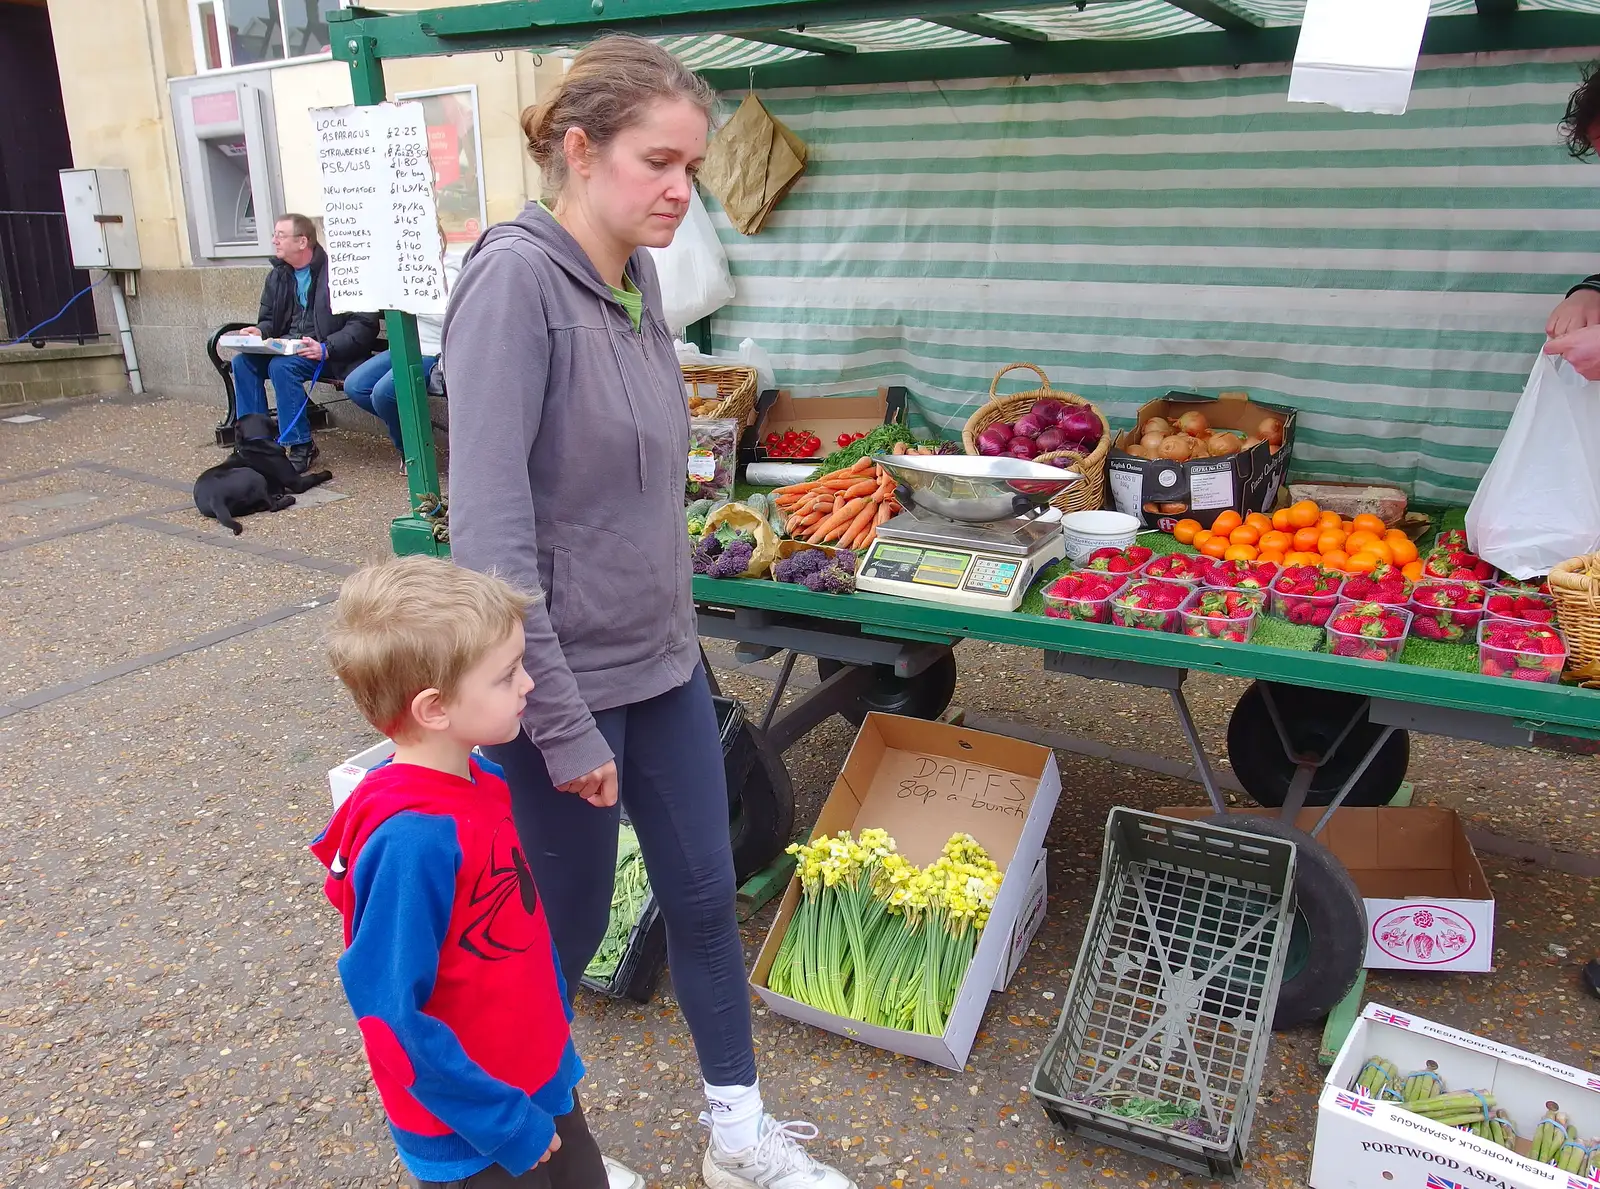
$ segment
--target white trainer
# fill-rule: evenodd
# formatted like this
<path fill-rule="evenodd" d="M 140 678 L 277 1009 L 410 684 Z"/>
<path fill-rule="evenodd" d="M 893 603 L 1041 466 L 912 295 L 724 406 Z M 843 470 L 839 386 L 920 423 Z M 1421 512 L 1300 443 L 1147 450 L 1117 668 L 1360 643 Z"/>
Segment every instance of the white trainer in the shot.
<path fill-rule="evenodd" d="M 608 1156 L 602 1156 L 608 1179 L 608 1189 L 645 1189 L 645 1181 L 640 1174 Z"/>
<path fill-rule="evenodd" d="M 816 1125 L 801 1121 L 780 1122 L 766 1113 L 760 1122 L 758 1143 L 742 1151 L 729 1152 L 720 1148 L 713 1133 L 703 1162 L 702 1173 L 707 1189 L 856 1189 L 855 1182 L 838 1170 L 813 1159 L 801 1146 L 800 1142 L 816 1138 L 820 1134 Z M 702 1114 L 699 1119 L 703 1125 L 710 1126 L 710 1115 Z"/>

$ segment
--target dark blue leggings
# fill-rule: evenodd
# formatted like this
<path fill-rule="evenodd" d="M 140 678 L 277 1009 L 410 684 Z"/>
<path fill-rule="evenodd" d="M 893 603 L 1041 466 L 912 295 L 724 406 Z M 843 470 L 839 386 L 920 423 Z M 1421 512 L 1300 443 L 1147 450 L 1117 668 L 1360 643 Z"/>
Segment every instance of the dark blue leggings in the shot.
<path fill-rule="evenodd" d="M 515 821 L 541 895 L 570 996 L 601 942 L 608 924 L 622 806 L 637 833 L 645 864 L 666 925 L 668 956 L 674 989 L 695 1043 L 704 1079 L 715 1085 L 754 1085 L 756 1078 L 748 984 L 737 920 L 726 783 L 714 706 L 702 668 L 685 685 L 651 700 L 596 713 L 595 720 L 617 759 L 620 804 L 603 810 L 552 786 L 540 751 L 526 736 L 486 750 L 504 769 L 511 792 Z"/>

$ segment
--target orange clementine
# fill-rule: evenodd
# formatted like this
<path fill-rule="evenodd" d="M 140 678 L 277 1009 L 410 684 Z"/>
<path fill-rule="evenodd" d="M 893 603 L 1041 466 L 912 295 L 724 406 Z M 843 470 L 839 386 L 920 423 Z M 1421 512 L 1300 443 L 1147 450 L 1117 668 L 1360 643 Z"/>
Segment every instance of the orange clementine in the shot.
<path fill-rule="evenodd" d="M 1258 554 L 1256 560 L 1263 562 L 1269 562 L 1281 565 L 1285 563 L 1285 555 L 1281 550 L 1261 549 Z"/>
<path fill-rule="evenodd" d="M 1246 524 L 1233 529 L 1229 534 L 1228 538 L 1231 544 L 1254 546 L 1260 539 L 1260 532 L 1255 526 Z"/>
<path fill-rule="evenodd" d="M 1200 548 L 1201 553 L 1207 556 L 1222 559 L 1231 547 L 1226 537 L 1213 534 Z"/>
<path fill-rule="evenodd" d="M 1376 554 L 1363 551 L 1350 556 L 1345 567 L 1348 571 L 1358 573 L 1369 573 L 1382 563 L 1382 559 Z"/>
<path fill-rule="evenodd" d="M 1316 524 L 1321 513 L 1317 504 L 1308 500 L 1302 500 L 1291 506 L 1288 510 L 1289 523 L 1296 528 L 1307 528 Z"/>
<path fill-rule="evenodd" d="M 1316 552 L 1319 535 L 1319 530 L 1314 525 L 1298 529 L 1294 534 L 1293 543 L 1296 550 L 1307 552 Z"/>
<path fill-rule="evenodd" d="M 1304 565 L 1320 565 L 1319 555 L 1313 552 L 1295 550 L 1288 553 L 1284 561 L 1285 566 Z"/>
<path fill-rule="evenodd" d="M 1336 512 L 1330 510 L 1321 512 L 1317 522 L 1323 529 L 1337 529 L 1343 527 L 1342 517 Z"/>
<path fill-rule="evenodd" d="M 1349 561 L 1349 555 L 1341 549 L 1337 548 L 1320 553 L 1320 564 L 1327 569 L 1342 570 L 1347 568 Z"/>
<path fill-rule="evenodd" d="M 1291 519 L 1291 510 L 1287 508 L 1282 508 L 1275 511 L 1272 515 L 1273 528 L 1278 531 L 1292 532 L 1294 526 Z"/>
<path fill-rule="evenodd" d="M 1402 572 L 1405 578 L 1414 582 L 1422 580 L 1424 564 L 1420 559 L 1405 563 L 1402 567 Z"/>
<path fill-rule="evenodd" d="M 1208 540 L 1212 539 L 1215 535 L 1209 530 L 1202 529 L 1194 534 L 1189 544 L 1191 544 L 1196 550 L 1200 550 Z"/>
<path fill-rule="evenodd" d="M 1417 560 L 1419 556 L 1419 552 L 1415 544 L 1403 535 L 1398 538 L 1386 536 L 1385 541 L 1389 544 L 1392 554 L 1393 563 L 1403 567 Z"/>
<path fill-rule="evenodd" d="M 1232 532 L 1232 530 L 1241 526 L 1243 522 L 1242 517 L 1236 512 L 1230 509 L 1218 514 L 1211 526 L 1213 533 L 1224 536 Z"/>
<path fill-rule="evenodd" d="M 1382 539 L 1377 535 L 1365 530 L 1358 530 L 1349 533 L 1345 543 L 1347 550 L 1353 554 L 1364 549 L 1369 545 Z"/>
<path fill-rule="evenodd" d="M 1389 543 L 1380 539 L 1364 546 L 1363 551 L 1372 553 L 1378 556 L 1384 563 L 1389 564 L 1393 562 L 1394 558 L 1393 550 Z"/>
<path fill-rule="evenodd" d="M 1353 518 L 1353 523 L 1357 531 L 1368 531 L 1380 537 L 1388 530 L 1382 519 L 1371 513 L 1362 513 Z"/>
<path fill-rule="evenodd" d="M 1262 533 L 1258 545 L 1262 552 L 1273 551 L 1281 553 L 1285 553 L 1293 548 L 1293 536 L 1289 533 L 1275 530 Z"/>
<path fill-rule="evenodd" d="M 1226 549 L 1224 559 L 1228 561 L 1255 561 L 1258 556 L 1258 551 L 1253 544 L 1233 544 Z"/>
<path fill-rule="evenodd" d="M 1263 534 L 1275 530 L 1270 517 L 1264 513 L 1258 512 L 1251 512 L 1245 518 L 1244 523 L 1257 529 L 1258 533 Z"/>
<path fill-rule="evenodd" d="M 1181 544 L 1192 544 L 1197 533 L 1203 531 L 1199 522 L 1192 519 L 1184 519 L 1178 521 L 1174 526 L 1172 532 L 1173 537 Z"/>
<path fill-rule="evenodd" d="M 1346 541 L 1346 537 L 1342 530 L 1330 529 L 1321 531 L 1317 539 L 1316 548 L 1319 553 L 1325 554 L 1329 552 L 1343 549 Z"/>

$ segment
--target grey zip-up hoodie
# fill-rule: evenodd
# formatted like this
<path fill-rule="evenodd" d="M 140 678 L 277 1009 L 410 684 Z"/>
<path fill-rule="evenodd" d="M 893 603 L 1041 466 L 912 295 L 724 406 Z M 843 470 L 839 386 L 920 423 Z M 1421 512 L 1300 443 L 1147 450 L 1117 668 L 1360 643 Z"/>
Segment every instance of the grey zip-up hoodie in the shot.
<path fill-rule="evenodd" d="M 522 719 L 557 786 L 588 773 L 614 757 L 591 713 L 650 699 L 688 682 L 699 661 L 683 505 L 689 426 L 681 373 L 664 319 L 654 263 L 642 248 L 629 260 L 626 272 L 645 299 L 639 332 L 577 242 L 540 206 L 530 203 L 516 219 L 490 228 L 468 255 L 444 317 L 444 345 L 450 418 L 450 522 L 452 555 L 458 563 L 543 592 L 526 617 L 526 667 L 535 684 Z"/>

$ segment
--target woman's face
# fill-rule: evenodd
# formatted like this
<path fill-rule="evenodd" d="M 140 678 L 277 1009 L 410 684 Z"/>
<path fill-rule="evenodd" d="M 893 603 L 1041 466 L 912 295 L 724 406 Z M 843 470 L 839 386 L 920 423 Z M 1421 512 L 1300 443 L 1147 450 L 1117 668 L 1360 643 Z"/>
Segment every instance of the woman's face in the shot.
<path fill-rule="evenodd" d="M 617 135 L 610 144 L 586 158 L 570 153 L 573 130 L 569 134 L 569 167 L 585 181 L 585 206 L 600 228 L 631 246 L 666 247 L 689 209 L 693 179 L 707 151 L 708 122 L 703 110 L 685 98 L 657 99 L 645 109 L 640 119 Z"/>

